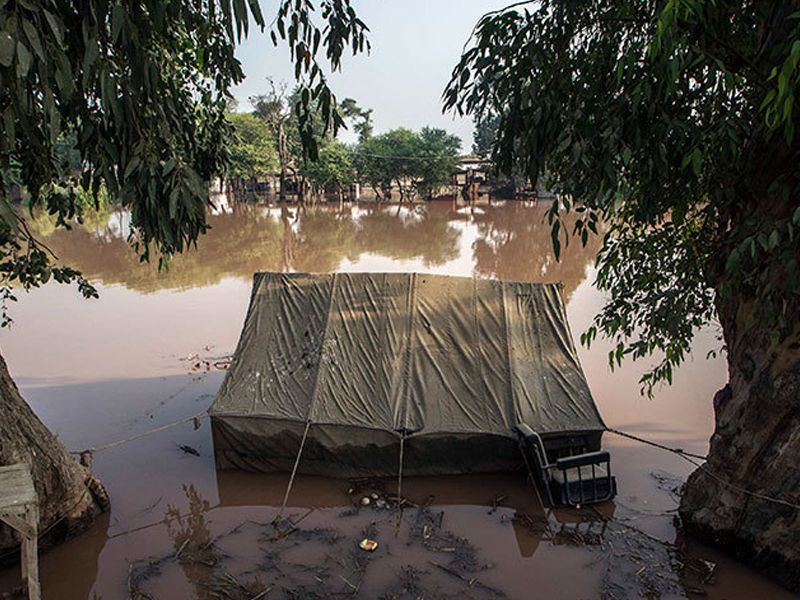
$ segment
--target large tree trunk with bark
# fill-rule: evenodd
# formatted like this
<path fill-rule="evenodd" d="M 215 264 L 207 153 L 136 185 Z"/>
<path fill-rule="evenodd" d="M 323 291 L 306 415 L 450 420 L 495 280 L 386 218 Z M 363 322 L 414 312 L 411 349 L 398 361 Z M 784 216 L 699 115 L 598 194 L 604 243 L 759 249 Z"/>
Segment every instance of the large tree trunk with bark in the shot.
<path fill-rule="evenodd" d="M 728 349 L 729 383 L 715 395 L 714 402 L 716 424 L 707 463 L 691 475 L 684 489 L 680 513 L 688 532 L 715 546 L 729 550 L 739 558 L 771 575 L 791 589 L 800 590 L 800 509 L 755 495 L 774 497 L 790 504 L 800 505 L 800 326 L 794 323 L 794 331 L 778 344 L 772 344 L 768 334 L 753 325 L 754 302 L 735 295 L 718 302 L 718 312 L 723 328 Z"/>
<path fill-rule="evenodd" d="M 108 508 L 108 498 L 100 482 L 73 458 L 59 440 L 44 426 L 21 396 L 16 385 L 10 376 L 4 359 L 0 355 L 0 466 L 22 462 L 30 465 L 39 501 L 41 544 L 45 546 L 54 544 L 87 528 L 97 516 Z M 0 556 L 7 562 L 18 560 L 19 554 L 9 551 L 20 544 L 7 526 L 0 524 Z"/>

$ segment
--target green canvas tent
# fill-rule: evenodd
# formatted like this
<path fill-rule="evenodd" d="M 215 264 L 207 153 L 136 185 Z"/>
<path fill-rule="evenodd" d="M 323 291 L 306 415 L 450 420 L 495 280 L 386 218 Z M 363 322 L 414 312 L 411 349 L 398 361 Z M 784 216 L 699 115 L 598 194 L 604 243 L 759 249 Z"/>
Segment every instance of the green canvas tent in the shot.
<path fill-rule="evenodd" d="M 257 273 L 243 330 L 232 364 L 210 410 L 217 467 L 269 471 L 291 471 L 299 453 L 298 472 L 336 476 L 373 476 L 397 474 L 401 464 L 404 475 L 499 471 L 519 468 L 522 463 L 514 426 L 525 422 L 544 439 L 550 454 L 567 447 L 569 453 L 598 450 L 604 425 L 591 396 L 571 338 L 560 285 L 500 281 L 420 274 L 367 273 L 307 274 Z"/>

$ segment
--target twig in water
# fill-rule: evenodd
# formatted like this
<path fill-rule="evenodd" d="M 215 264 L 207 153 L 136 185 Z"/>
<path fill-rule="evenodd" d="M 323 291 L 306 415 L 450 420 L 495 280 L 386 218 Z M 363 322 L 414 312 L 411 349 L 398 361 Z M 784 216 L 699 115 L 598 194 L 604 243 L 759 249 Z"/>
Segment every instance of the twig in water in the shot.
<path fill-rule="evenodd" d="M 185 548 L 188 544 L 191 538 L 187 538 L 181 545 L 177 551 L 174 558 L 178 559 Z"/>
<path fill-rule="evenodd" d="M 356 586 L 353 584 L 343 576 L 340 575 L 339 577 L 354 590 L 354 593 L 357 593 L 359 590 L 359 586 Z"/>
<path fill-rule="evenodd" d="M 126 585 L 128 592 L 129 600 L 133 600 L 132 579 L 133 563 L 129 564 L 128 574 L 126 580 Z"/>

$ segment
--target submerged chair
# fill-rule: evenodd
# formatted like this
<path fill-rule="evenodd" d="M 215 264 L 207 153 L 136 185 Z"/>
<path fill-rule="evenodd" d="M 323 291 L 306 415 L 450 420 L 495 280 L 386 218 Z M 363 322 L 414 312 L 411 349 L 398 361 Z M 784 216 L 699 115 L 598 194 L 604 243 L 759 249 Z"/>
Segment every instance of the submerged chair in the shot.
<path fill-rule="evenodd" d="M 583 437 L 562 438 L 548 448 L 541 436 L 526 424 L 521 423 L 516 426 L 516 431 L 522 452 L 529 474 L 536 484 L 545 491 L 546 497 L 551 506 L 578 506 L 607 501 L 616 495 L 616 481 L 611 473 L 610 454 L 603 450 L 586 452 L 586 443 Z"/>

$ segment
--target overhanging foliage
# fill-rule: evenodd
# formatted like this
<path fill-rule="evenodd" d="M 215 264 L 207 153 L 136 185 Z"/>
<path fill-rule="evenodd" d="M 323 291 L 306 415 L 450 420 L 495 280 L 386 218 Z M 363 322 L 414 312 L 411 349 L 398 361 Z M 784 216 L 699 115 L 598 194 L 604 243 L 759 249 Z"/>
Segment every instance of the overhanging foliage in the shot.
<path fill-rule="evenodd" d="M 28 287 L 44 284 L 52 277 L 60 281 L 78 280 L 85 295 L 95 295 L 94 289 L 72 268 L 54 265 L 55 257 L 33 238 L 9 202 L 8 194 L 15 185 L 28 191 L 31 207 L 44 206 L 64 228 L 81 210 L 76 200 L 82 189 L 97 193 L 101 185 L 132 212 L 132 242 L 145 261 L 154 245 L 163 259 L 190 246 L 206 229 L 207 181 L 226 170 L 231 126 L 224 117 L 232 86 L 243 80 L 241 65 L 234 55 L 235 46 L 248 34 L 251 23 L 262 30 L 267 26 L 257 0 L 177 0 L 0 0 L 0 271 L 6 291 L 13 281 Z M 344 51 L 364 51 L 366 27 L 357 17 L 348 0 L 323 0 L 317 8 L 308 0 L 281 0 L 271 34 L 275 43 L 288 43 L 301 87 L 297 108 L 304 144 L 313 156 L 315 149 L 307 116 L 311 102 L 319 105 L 327 127 L 337 128 L 342 122 L 334 110 L 336 103 L 317 58 L 321 50 L 333 71 L 339 68 Z M 75 143 L 69 155 L 78 156 L 79 170 L 67 169 L 56 147 L 66 135 Z"/>
<path fill-rule="evenodd" d="M 574 234 L 585 244 L 601 218 L 611 226 L 598 257 L 600 287 L 612 293 L 608 303 L 583 339 L 589 344 L 600 331 L 617 342 L 610 356 L 613 366 L 629 355 L 637 359 L 658 351 L 664 359 L 641 380 L 648 393 L 658 381 L 670 381 L 673 368 L 685 358 L 696 328 L 712 319 L 718 302 L 734 293 L 754 301 L 754 325 L 777 339 L 791 327 L 800 287 L 799 246 L 800 223 L 796 100 L 800 84 L 800 21 L 791 3 L 682 0 L 635 2 L 545 0 L 519 3 L 486 15 L 475 28 L 471 45 L 456 68 L 444 97 L 446 107 L 461 113 L 502 116 L 492 158 L 504 172 L 523 171 L 533 182 L 548 169 L 551 188 L 561 191 L 564 209 L 581 214 L 570 232 L 563 225 L 557 204 L 549 215 L 556 252 Z"/>

